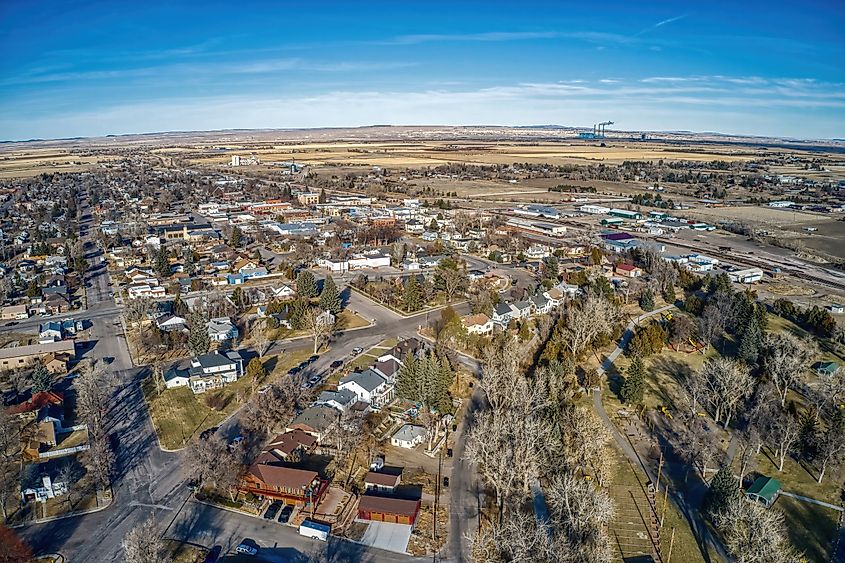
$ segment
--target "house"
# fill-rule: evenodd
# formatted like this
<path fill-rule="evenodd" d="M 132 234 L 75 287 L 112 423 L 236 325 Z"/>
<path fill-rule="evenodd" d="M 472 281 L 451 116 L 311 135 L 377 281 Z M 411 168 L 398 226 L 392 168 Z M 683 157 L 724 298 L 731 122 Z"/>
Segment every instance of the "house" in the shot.
<path fill-rule="evenodd" d="M 317 441 L 315 437 L 300 430 L 296 429 L 278 435 L 269 442 L 255 461 L 257 463 L 275 463 L 281 461 L 298 460 L 303 455 L 313 452 L 317 445 Z"/>
<path fill-rule="evenodd" d="M 53 391 L 43 391 L 35 394 L 26 401 L 9 407 L 8 410 L 9 414 L 17 415 L 35 412 L 48 405 L 62 406 L 64 402 L 64 397 L 62 393 Z"/>
<path fill-rule="evenodd" d="M 544 294 L 538 294 L 528 299 L 532 303 L 532 308 L 535 314 L 548 314 L 552 310 L 552 306 L 550 301 L 546 298 Z"/>
<path fill-rule="evenodd" d="M 424 442 L 427 437 L 427 431 L 424 427 L 407 424 L 404 424 L 391 438 L 391 444 L 395 446 L 410 449 Z"/>
<path fill-rule="evenodd" d="M 20 320 L 27 319 L 29 316 L 26 305 L 22 304 L 23 305 L 13 305 L 0 308 L 0 320 Z"/>
<path fill-rule="evenodd" d="M 401 473 L 392 474 L 374 471 L 369 471 L 364 478 L 365 490 L 370 491 L 386 493 L 393 493 L 395 488 L 399 486 L 401 478 Z"/>
<path fill-rule="evenodd" d="M 469 334 L 488 335 L 493 332 L 493 322 L 491 318 L 480 312 L 479 314 L 463 316 L 461 320 L 463 325 Z"/>
<path fill-rule="evenodd" d="M 233 340 L 237 338 L 239 334 L 237 327 L 231 322 L 230 318 L 226 317 L 211 318 L 207 323 L 208 335 L 214 341 L 220 342 L 228 340 Z"/>
<path fill-rule="evenodd" d="M 250 466 L 241 480 L 238 487 L 241 491 L 251 493 L 259 497 L 282 501 L 288 504 L 300 506 L 318 505 L 328 486 L 328 482 L 320 479 L 318 473 L 314 471 L 293 468 L 267 463 L 260 464 L 256 463 Z"/>
<path fill-rule="evenodd" d="M 0 349 L 0 370 L 4 370 L 27 367 L 32 365 L 37 360 L 42 360 L 49 354 L 61 354 L 71 359 L 75 358 L 75 343 L 71 340 L 59 340 L 61 341 L 47 343 L 13 347 Z"/>
<path fill-rule="evenodd" d="M 821 377 L 830 377 L 834 375 L 837 371 L 839 367 L 838 363 L 830 361 L 821 361 L 816 363 L 812 366 L 816 371 L 817 375 Z"/>
<path fill-rule="evenodd" d="M 295 291 L 287 285 L 283 284 L 278 287 L 271 287 L 270 290 L 272 294 L 272 297 L 281 299 L 292 298 L 296 295 Z"/>
<path fill-rule="evenodd" d="M 543 295 L 547 300 L 551 309 L 557 308 L 564 301 L 564 296 L 560 289 L 554 287 L 543 293 Z"/>
<path fill-rule="evenodd" d="M 164 297 L 166 293 L 164 286 L 160 286 L 156 284 L 142 283 L 133 283 L 127 287 L 128 296 L 130 299 L 145 298 L 155 298 Z"/>
<path fill-rule="evenodd" d="M 533 303 L 527 299 L 522 301 L 517 302 L 511 305 L 511 308 L 513 312 L 512 318 L 518 319 L 522 319 L 530 317 L 533 312 Z"/>
<path fill-rule="evenodd" d="M 50 499 L 65 495 L 68 491 L 67 484 L 57 479 L 58 471 L 58 464 L 54 461 L 48 461 L 43 463 L 35 463 L 24 465 L 20 478 L 21 492 L 21 498 L 24 503 L 33 501 L 44 502 Z"/>
<path fill-rule="evenodd" d="M 508 325 L 513 316 L 513 311 L 508 303 L 499 303 L 493 308 L 492 321 L 496 324 L 505 327 Z"/>
<path fill-rule="evenodd" d="M 339 418 L 339 414 L 337 410 L 327 405 L 315 405 L 305 409 L 286 427 L 286 431 L 300 430 L 316 438 L 318 443 L 322 441 L 332 429 Z"/>
<path fill-rule="evenodd" d="M 222 352 L 214 351 L 192 359 L 189 366 L 183 368 L 180 363 L 166 371 L 164 375 L 165 384 L 168 389 L 187 385 L 196 394 L 223 387 L 227 383 L 237 381 L 243 374 L 243 359 L 237 351 Z"/>
<path fill-rule="evenodd" d="M 759 476 L 745 492 L 745 495 L 748 500 L 762 504 L 765 508 L 770 508 L 777 498 L 781 491 L 781 484 L 778 480 L 764 476 Z"/>
<path fill-rule="evenodd" d="M 156 324 L 159 329 L 165 332 L 187 330 L 188 328 L 188 323 L 185 318 L 171 314 L 164 314 L 156 319 Z"/>
<path fill-rule="evenodd" d="M 377 409 L 385 406 L 392 401 L 395 395 L 394 386 L 378 373 L 371 369 L 366 370 L 358 373 L 354 372 L 342 378 L 338 386 L 339 390 L 346 389 L 355 394 L 360 401 L 370 404 L 373 408 Z"/>
<path fill-rule="evenodd" d="M 642 276 L 642 270 L 635 266 L 629 264 L 619 263 L 614 268 L 614 272 L 618 275 L 631 278 L 638 277 Z"/>
<path fill-rule="evenodd" d="M 385 358 L 379 358 L 376 363 L 371 366 L 371 369 L 380 375 L 389 383 L 395 382 L 397 375 L 403 364 L 400 360 L 392 357 Z"/>
<path fill-rule="evenodd" d="M 357 395 L 348 389 L 341 389 L 337 391 L 328 390 L 321 392 L 314 404 L 317 405 L 327 405 L 343 413 L 358 401 Z"/>
<path fill-rule="evenodd" d="M 54 374 L 66 374 L 68 371 L 68 366 L 70 358 L 64 354 L 57 354 L 49 353 L 42 358 L 42 363 L 49 373 Z"/>
<path fill-rule="evenodd" d="M 301 192 L 296 196 L 299 203 L 304 206 L 309 206 L 318 204 L 320 201 L 320 194 L 317 192 Z"/>
<path fill-rule="evenodd" d="M 39 343 L 43 344 L 62 340 L 64 333 L 62 329 L 62 323 L 59 321 L 47 321 L 49 322 L 39 324 Z"/>
<path fill-rule="evenodd" d="M 420 510 L 421 501 L 393 497 L 369 495 L 362 495 L 360 499 L 358 509 L 358 518 L 362 520 L 401 524 L 414 526 Z"/>

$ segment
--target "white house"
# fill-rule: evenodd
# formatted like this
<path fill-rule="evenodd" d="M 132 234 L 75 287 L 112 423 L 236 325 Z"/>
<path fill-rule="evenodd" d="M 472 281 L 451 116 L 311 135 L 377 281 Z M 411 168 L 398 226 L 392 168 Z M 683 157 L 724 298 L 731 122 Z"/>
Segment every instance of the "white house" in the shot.
<path fill-rule="evenodd" d="M 395 446 L 410 449 L 424 442 L 428 433 L 424 427 L 407 424 L 404 424 L 391 438 L 391 444 Z"/>
<path fill-rule="evenodd" d="M 494 308 L 492 314 L 492 320 L 493 322 L 502 326 L 507 326 L 510 321 L 514 317 L 514 313 L 510 305 L 506 303 L 499 303 Z"/>
<path fill-rule="evenodd" d="M 164 297 L 166 293 L 164 286 L 155 285 L 151 285 L 147 283 L 140 283 L 128 286 L 127 290 L 129 299 L 145 298 L 155 298 Z"/>
<path fill-rule="evenodd" d="M 182 317 L 170 314 L 164 314 L 156 319 L 157 327 L 161 330 L 166 332 L 183 330 L 188 328 L 188 323 L 186 319 Z"/>
<path fill-rule="evenodd" d="M 474 315 L 469 315 L 461 318 L 462 322 L 468 333 L 472 334 L 487 335 L 492 334 L 494 322 L 486 314 L 481 313 Z"/>
<path fill-rule="evenodd" d="M 341 379 L 338 386 L 338 390 L 346 389 L 355 394 L 360 401 L 370 404 L 374 408 L 380 408 L 386 405 L 393 400 L 395 393 L 394 387 L 390 384 L 380 375 L 371 369 L 358 373 L 353 372 Z"/>
<path fill-rule="evenodd" d="M 188 367 L 175 366 L 165 372 L 164 377 L 166 387 L 171 388 L 183 386 L 189 386 L 193 392 L 197 394 L 222 387 L 226 384 L 234 382 L 243 375 L 243 359 L 237 351 L 231 351 L 224 353 L 215 351 L 192 359 Z"/>
<path fill-rule="evenodd" d="M 209 336 L 212 340 L 220 342 L 228 340 L 232 340 L 238 338 L 239 332 L 237 328 L 228 317 L 219 317 L 210 319 L 207 324 L 207 328 Z"/>
<path fill-rule="evenodd" d="M 284 284 L 280 285 L 282 286 L 276 287 L 271 287 L 272 296 L 276 298 L 287 298 L 295 296 L 295 291 L 290 287 Z"/>

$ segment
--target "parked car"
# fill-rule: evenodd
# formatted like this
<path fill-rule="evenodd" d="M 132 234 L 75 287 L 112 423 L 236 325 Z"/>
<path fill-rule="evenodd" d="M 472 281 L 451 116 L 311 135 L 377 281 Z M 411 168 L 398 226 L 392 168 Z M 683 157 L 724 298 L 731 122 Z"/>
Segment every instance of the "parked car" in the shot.
<path fill-rule="evenodd" d="M 334 370 L 338 369 L 343 366 L 344 361 L 340 360 L 336 360 L 330 364 L 330 368 Z"/>
<path fill-rule="evenodd" d="M 245 539 L 236 547 L 236 553 L 251 556 L 255 556 L 258 552 L 258 547 L 253 540 Z"/>
<path fill-rule="evenodd" d="M 201 439 L 205 440 L 211 437 L 219 428 L 220 427 L 211 427 L 201 432 L 200 437 Z"/>
<path fill-rule="evenodd" d="M 270 504 L 263 517 L 268 520 L 274 520 L 282 507 L 282 503 L 279 501 L 275 501 Z"/>
<path fill-rule="evenodd" d="M 355 355 L 361 354 L 363 352 L 363 348 L 359 347 L 355 347 L 352 351 L 352 354 Z"/>
<path fill-rule="evenodd" d="M 307 381 L 313 386 L 317 385 L 321 380 L 322 379 L 320 376 L 317 375 L 313 376 Z"/>
<path fill-rule="evenodd" d="M 288 522 L 292 514 L 293 510 L 291 506 L 286 504 L 279 514 L 278 518 L 278 522 L 283 524 Z"/>
<path fill-rule="evenodd" d="M 288 375 L 293 376 L 297 374 L 302 370 L 302 366 L 295 366 L 288 371 Z"/>
<path fill-rule="evenodd" d="M 317 355 L 312 355 L 305 361 L 306 365 L 314 362 L 320 357 Z"/>
<path fill-rule="evenodd" d="M 214 545 L 208 553 L 205 558 L 204 563 L 215 563 L 221 554 L 222 550 L 222 546 L 218 545 Z"/>

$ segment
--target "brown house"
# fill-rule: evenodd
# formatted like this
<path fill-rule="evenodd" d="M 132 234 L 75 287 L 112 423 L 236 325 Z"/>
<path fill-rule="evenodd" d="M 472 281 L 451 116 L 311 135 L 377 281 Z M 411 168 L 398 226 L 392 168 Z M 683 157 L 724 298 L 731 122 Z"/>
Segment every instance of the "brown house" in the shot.
<path fill-rule="evenodd" d="M 420 500 L 412 500 L 397 498 L 365 495 L 360 498 L 358 510 L 358 519 L 392 523 L 406 524 L 413 526 L 418 516 L 421 504 Z"/>
<path fill-rule="evenodd" d="M 238 489 L 244 492 L 248 492 L 260 497 L 281 500 L 288 504 L 301 505 L 317 504 L 328 487 L 328 481 L 321 480 L 316 472 L 268 464 L 252 464 L 242 478 Z"/>
<path fill-rule="evenodd" d="M 314 451 L 317 441 L 315 437 L 297 429 L 278 435 L 267 444 L 260 455 L 256 458 L 255 463 L 268 463 L 272 464 L 282 461 L 297 460 L 301 458 L 303 454 L 308 454 Z"/>
<path fill-rule="evenodd" d="M 379 492 L 392 492 L 399 486 L 401 477 L 400 474 L 391 474 L 371 471 L 367 473 L 364 479 L 364 483 L 367 490 L 373 490 Z"/>

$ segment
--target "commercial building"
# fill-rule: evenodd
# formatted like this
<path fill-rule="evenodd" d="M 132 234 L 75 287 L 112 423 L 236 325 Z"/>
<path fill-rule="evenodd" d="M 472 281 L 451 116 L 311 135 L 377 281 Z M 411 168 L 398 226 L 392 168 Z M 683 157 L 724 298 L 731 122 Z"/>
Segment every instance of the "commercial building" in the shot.
<path fill-rule="evenodd" d="M 590 214 L 608 214 L 611 210 L 610 208 L 598 205 L 592 204 L 586 204 L 579 207 L 579 211 Z"/>
<path fill-rule="evenodd" d="M 748 284 L 762 280 L 764 273 L 762 269 L 754 267 L 745 269 L 727 272 L 729 279 L 733 282 Z"/>
<path fill-rule="evenodd" d="M 609 211 L 609 215 L 629 220 L 639 220 L 643 217 L 639 212 L 621 209 L 612 209 Z"/>

